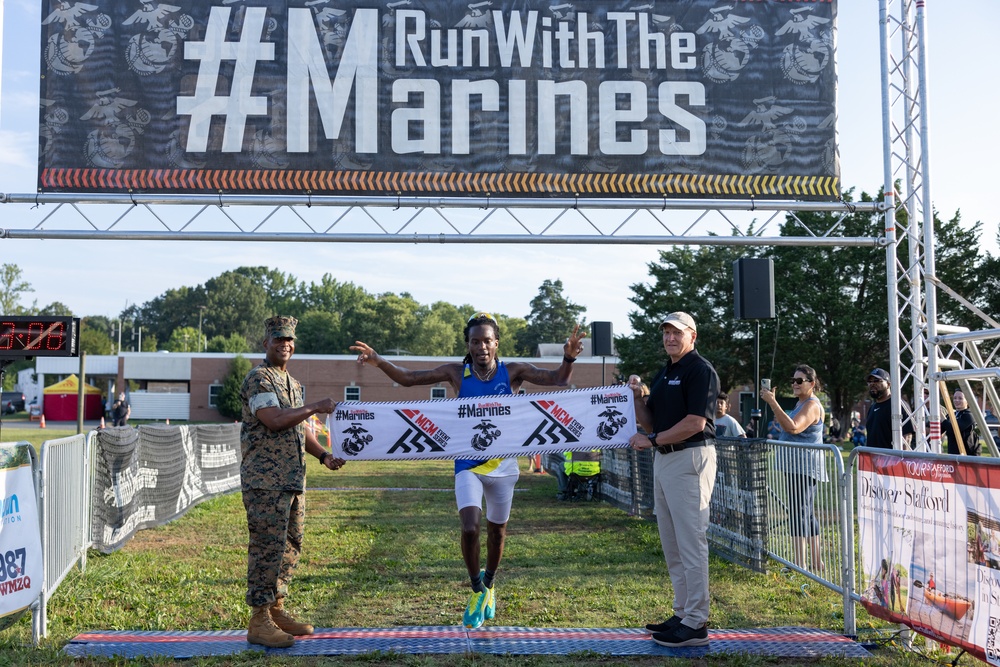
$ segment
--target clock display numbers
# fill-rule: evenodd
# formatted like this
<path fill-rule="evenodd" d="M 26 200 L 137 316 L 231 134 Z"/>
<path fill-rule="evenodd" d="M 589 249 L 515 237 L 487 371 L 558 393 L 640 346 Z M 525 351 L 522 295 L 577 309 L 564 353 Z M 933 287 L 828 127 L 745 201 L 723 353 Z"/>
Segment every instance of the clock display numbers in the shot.
<path fill-rule="evenodd" d="M 2 316 L 0 320 L 0 357 L 61 356 L 75 356 L 77 352 L 77 333 L 79 320 L 71 317 L 36 317 Z"/>

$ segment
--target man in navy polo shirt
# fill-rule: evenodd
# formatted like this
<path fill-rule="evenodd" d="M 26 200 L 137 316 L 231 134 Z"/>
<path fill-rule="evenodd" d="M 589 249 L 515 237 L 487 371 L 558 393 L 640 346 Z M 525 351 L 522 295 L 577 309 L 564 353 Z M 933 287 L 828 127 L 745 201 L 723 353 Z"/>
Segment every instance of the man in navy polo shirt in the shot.
<path fill-rule="evenodd" d="M 641 379 L 635 375 L 629 377 L 629 386 L 634 393 L 637 422 L 648 432 L 631 437 L 630 446 L 637 450 L 654 448 L 654 503 L 661 543 L 674 592 L 673 616 L 661 623 L 646 625 L 656 643 L 670 647 L 708 645 L 709 586 L 707 529 L 709 522 L 709 506 L 716 476 L 715 424 L 714 419 L 721 383 L 712 365 L 695 351 L 696 323 L 688 313 L 675 312 L 668 315 L 661 324 L 663 344 L 670 361 L 653 377 L 648 398 L 641 401 Z"/>

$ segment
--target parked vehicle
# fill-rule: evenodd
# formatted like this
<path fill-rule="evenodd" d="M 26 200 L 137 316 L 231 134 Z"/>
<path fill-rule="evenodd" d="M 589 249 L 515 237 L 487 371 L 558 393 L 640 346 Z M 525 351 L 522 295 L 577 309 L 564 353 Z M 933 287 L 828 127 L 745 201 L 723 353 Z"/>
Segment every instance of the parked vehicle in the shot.
<path fill-rule="evenodd" d="M 4 414 L 11 414 L 15 412 L 24 411 L 26 402 L 25 396 L 22 392 L 14 391 L 4 391 L 0 397 L 0 408 Z"/>

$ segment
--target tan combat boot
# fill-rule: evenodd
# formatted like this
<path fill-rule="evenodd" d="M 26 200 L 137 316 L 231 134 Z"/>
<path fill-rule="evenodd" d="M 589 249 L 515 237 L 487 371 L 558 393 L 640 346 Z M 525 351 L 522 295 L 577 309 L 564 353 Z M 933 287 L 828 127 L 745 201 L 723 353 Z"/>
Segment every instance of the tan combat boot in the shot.
<path fill-rule="evenodd" d="M 278 598 L 274 604 L 270 607 L 270 614 L 275 625 L 283 631 L 294 636 L 312 635 L 314 632 L 314 626 L 310 624 L 300 622 L 286 612 L 283 606 L 283 602 L 284 598 Z"/>
<path fill-rule="evenodd" d="M 284 648 L 291 647 L 295 641 L 293 636 L 279 629 L 272 620 L 269 610 L 270 605 L 263 605 L 254 608 L 247 632 L 247 642 L 274 648 Z"/>

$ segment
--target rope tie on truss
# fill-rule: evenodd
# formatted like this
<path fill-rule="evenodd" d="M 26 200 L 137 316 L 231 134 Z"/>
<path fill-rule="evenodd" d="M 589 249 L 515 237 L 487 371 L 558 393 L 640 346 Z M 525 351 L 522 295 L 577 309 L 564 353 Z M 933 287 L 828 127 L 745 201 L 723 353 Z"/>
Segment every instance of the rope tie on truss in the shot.
<path fill-rule="evenodd" d="M 755 198 L 754 194 L 750 193 L 751 212 L 755 212 Z"/>
<path fill-rule="evenodd" d="M 134 197 L 134 192 L 132 188 L 129 188 L 128 192 L 130 200 L 133 206 L 134 207 L 139 206 L 138 205 Z"/>
<path fill-rule="evenodd" d="M 487 191 L 486 196 L 486 202 L 482 208 L 484 210 L 488 210 L 490 207 L 490 201 L 491 193 Z"/>
<path fill-rule="evenodd" d="M 841 194 L 840 202 L 844 204 L 850 212 L 852 214 L 856 213 L 857 207 L 852 203 L 848 201 Z"/>
<path fill-rule="evenodd" d="M 311 209 L 311 190 L 307 190 L 306 192 L 307 198 L 307 208 Z"/>
<path fill-rule="evenodd" d="M 401 207 L 401 191 L 397 191 L 397 204 L 394 210 L 399 210 Z"/>

